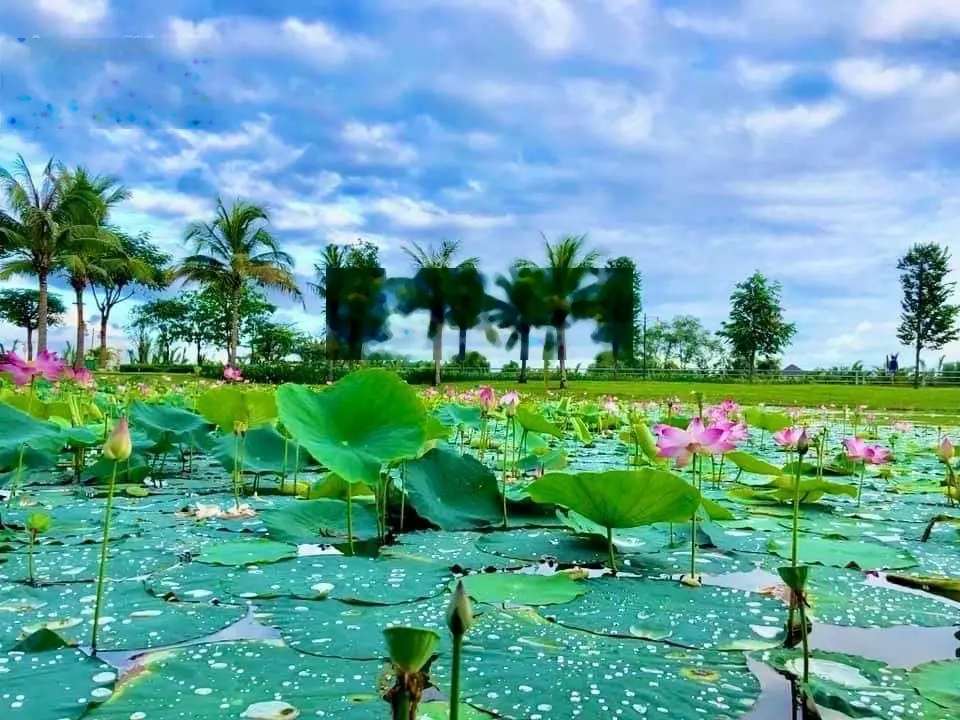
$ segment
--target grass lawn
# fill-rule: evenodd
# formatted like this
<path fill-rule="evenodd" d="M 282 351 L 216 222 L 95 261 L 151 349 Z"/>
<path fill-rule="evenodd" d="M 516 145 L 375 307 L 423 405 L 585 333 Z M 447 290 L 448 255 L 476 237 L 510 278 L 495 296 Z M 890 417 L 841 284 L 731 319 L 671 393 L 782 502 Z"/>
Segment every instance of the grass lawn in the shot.
<path fill-rule="evenodd" d="M 730 397 L 742 404 L 753 405 L 760 403 L 774 406 L 815 408 L 834 405 L 836 409 L 866 405 L 870 411 L 900 411 L 903 416 L 934 413 L 950 417 L 951 425 L 960 419 L 960 388 L 920 388 L 870 385 L 707 383 L 643 381 L 575 381 L 568 383 L 567 392 L 574 397 L 591 397 L 610 394 L 622 399 L 637 400 L 659 400 L 676 396 L 685 402 L 690 400 L 692 391 L 699 390 L 704 393 L 705 402 L 714 403 Z M 525 393 L 544 395 L 548 391 L 542 382 L 530 382 L 521 387 L 514 382 L 499 382 L 490 383 L 496 390 L 518 389 Z M 557 393 L 558 383 L 553 381 L 548 389 Z M 456 383 L 458 388 L 472 387 L 476 384 Z"/>

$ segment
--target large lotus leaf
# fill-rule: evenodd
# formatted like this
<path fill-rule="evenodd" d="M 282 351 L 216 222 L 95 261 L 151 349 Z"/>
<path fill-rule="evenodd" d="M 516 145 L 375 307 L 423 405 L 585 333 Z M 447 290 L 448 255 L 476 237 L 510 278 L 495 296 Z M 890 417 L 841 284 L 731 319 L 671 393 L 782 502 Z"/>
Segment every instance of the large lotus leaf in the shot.
<path fill-rule="evenodd" d="M 130 421 L 132 428 L 141 430 L 156 444 L 164 444 L 194 446 L 202 446 L 207 436 L 213 429 L 212 425 L 199 415 L 190 411 L 164 405 L 146 403 L 142 401 L 135 401 L 130 408 Z"/>
<path fill-rule="evenodd" d="M 960 610 L 956 605 L 926 597 L 918 593 L 903 592 L 865 576 L 861 571 L 815 566 L 811 568 L 808 592 L 812 606 L 811 613 L 818 621 L 832 625 L 876 628 L 899 626 L 940 627 L 960 625 Z"/>
<path fill-rule="evenodd" d="M 251 430 L 244 435 L 241 453 L 242 458 L 241 467 L 242 471 L 258 474 L 292 474 L 297 464 L 297 444 L 285 438 L 273 426 L 261 426 Z M 228 471 L 232 473 L 236 463 L 237 445 L 235 437 L 231 434 L 219 437 L 212 449 L 212 454 L 223 466 Z M 299 470 L 307 466 L 307 453 L 299 452 Z"/>
<path fill-rule="evenodd" d="M 518 604 L 534 606 L 541 606 L 567 603 L 587 592 L 587 583 L 574 580 L 568 573 L 557 573 L 550 575 L 541 575 L 523 572 L 499 572 L 470 575 L 462 579 L 468 595 L 478 602 L 494 604 Z M 450 583 L 452 592 L 457 581 Z"/>
<path fill-rule="evenodd" d="M 487 536 L 472 532 L 445 532 L 441 531 L 429 532 L 419 532 L 405 533 L 399 536 L 395 544 L 382 547 L 380 551 L 381 557 L 437 562 L 449 568 L 456 568 L 458 573 L 468 570 L 482 570 L 490 568 L 519 568 L 522 562 L 502 559 L 487 552 L 477 546 L 477 541 Z"/>
<path fill-rule="evenodd" d="M 479 549 L 497 556 L 489 558 L 487 565 L 503 565 L 505 561 L 499 558 L 530 563 L 547 562 L 552 558 L 557 562 L 567 564 L 601 564 L 607 561 L 608 555 L 605 538 L 599 546 L 565 530 L 540 528 L 521 528 L 508 531 L 487 533 L 477 539 L 476 545 Z"/>
<path fill-rule="evenodd" d="M 316 393 L 301 385 L 284 384 L 276 391 L 280 420 L 295 439 L 320 462 L 348 482 L 362 482 L 373 487 L 377 484 L 382 465 L 418 455 L 426 439 L 426 412 L 415 390 L 394 373 L 378 369 L 369 369 L 352 373 L 322 393 Z"/>
<path fill-rule="evenodd" d="M 437 418 L 444 424 L 450 427 L 457 428 L 463 427 L 476 429 L 481 427 L 482 421 L 480 408 L 477 406 L 472 406 L 450 403 L 443 403 L 434 411 Z"/>
<path fill-rule="evenodd" d="M 261 511 L 260 517 L 267 529 L 270 537 L 276 541 L 295 544 L 327 542 L 347 542 L 347 503 L 342 500 L 323 498 L 314 500 L 297 500 L 283 508 Z M 377 536 L 378 532 L 376 512 L 370 505 L 354 501 L 352 505 L 352 530 L 355 539 L 369 539 Z"/>
<path fill-rule="evenodd" d="M 668 472 L 644 467 L 637 471 L 612 470 L 601 473 L 586 472 L 577 474 L 561 473 L 548 473 L 527 487 L 530 497 L 540 503 L 552 503 L 569 509 L 606 528 L 628 528 L 660 522 L 681 522 L 687 520 L 700 505 L 700 493 L 682 478 Z"/>
<path fill-rule="evenodd" d="M 917 559 L 908 551 L 894 545 L 823 537 L 803 533 L 799 539 L 798 561 L 804 564 L 816 564 L 844 568 L 858 568 L 862 570 L 901 569 L 917 566 Z M 792 555 L 790 539 L 779 540 L 773 539 L 768 541 L 767 548 L 769 552 L 783 558 L 788 558 Z"/>
<path fill-rule="evenodd" d="M 904 575 L 888 573 L 886 579 L 895 584 L 915 589 L 946 598 L 955 602 L 960 602 L 960 578 L 952 578 L 923 575 Z"/>
<path fill-rule="evenodd" d="M 927 662 L 910 670 L 907 681 L 924 698 L 949 712 L 950 716 L 955 717 L 960 716 L 960 660 Z"/>
<path fill-rule="evenodd" d="M 296 556 L 297 551 L 294 546 L 276 541 L 263 539 L 252 539 L 220 542 L 211 544 L 203 548 L 196 561 L 214 565 L 232 566 L 265 564 L 282 561 Z"/>
<path fill-rule="evenodd" d="M 286 718 L 346 718 L 362 720 L 383 718 L 384 704 L 377 694 L 377 677 L 383 666 L 375 662 L 351 662 L 313 657 L 296 652 L 275 642 L 241 641 L 162 651 L 145 656 L 133 672 L 119 681 L 113 698 L 85 716 L 85 720 L 128 720 L 132 718 L 188 718 L 195 720 Z"/>
<path fill-rule="evenodd" d="M 194 603 L 167 602 L 148 593 L 138 580 L 106 583 L 98 639 L 99 646 L 105 650 L 151 648 L 195 639 L 218 631 L 243 618 L 246 608 Z M 91 636 L 96 590 L 94 585 L 73 584 L 64 586 L 24 587 L 5 591 L 0 597 L 0 606 L 8 610 L 0 613 L 0 627 L 4 641 L 19 640 L 42 629 L 54 631 L 72 645 L 88 645 Z"/>
<path fill-rule="evenodd" d="M 573 602 L 550 609 L 549 614 L 563 625 L 612 636 L 637 637 L 660 640 L 667 639 L 672 643 L 692 648 L 722 649 L 741 645 L 745 642 L 768 640 L 777 636 L 783 626 L 786 610 L 778 600 L 759 594 L 736 589 L 714 586 L 691 589 L 675 581 L 606 576 L 587 581 L 587 593 Z"/>
<path fill-rule="evenodd" d="M 766 411 L 751 407 L 747 408 L 743 411 L 744 418 L 748 425 L 772 433 L 790 427 L 793 423 L 790 417 L 783 413 L 778 412 Z"/>
<path fill-rule="evenodd" d="M 17 466 L 21 451 L 25 446 L 42 453 L 56 453 L 63 447 L 65 442 L 60 427 L 54 423 L 36 419 L 6 403 L 0 403 L 0 427 L 3 431 L 0 435 L 0 468 L 12 468 Z"/>
<path fill-rule="evenodd" d="M 503 717 L 540 719 L 585 718 L 740 718 L 754 705 L 761 685 L 747 668 L 744 654 L 686 651 L 636 639 L 612 638 L 574 631 L 541 620 L 531 613 L 512 614 L 490 611 L 481 616 L 465 638 L 461 690 L 464 701 Z M 450 660 L 445 637 L 440 656 L 431 668 L 431 679 L 443 689 L 450 686 Z"/>
<path fill-rule="evenodd" d="M 117 675 L 113 668 L 74 649 L 58 648 L 33 653 L 9 652 L 0 654 L 0 712 L 5 720 L 77 720 L 88 717 L 91 709 L 111 697 Z"/>
<path fill-rule="evenodd" d="M 743 451 L 734 451 L 726 454 L 724 457 L 731 462 L 742 471 L 767 476 L 778 476 L 782 474 L 783 470 L 777 466 Z"/>
<path fill-rule="evenodd" d="M 44 546 L 35 553 L 35 570 L 38 577 L 45 582 L 91 582 L 96 579 L 99 566 L 100 546 L 91 542 L 83 545 L 59 546 Z M 110 544 L 108 577 L 115 579 L 131 578 L 145 575 L 170 563 L 170 557 L 165 558 L 156 551 L 131 548 L 126 541 Z M 7 562 L 0 566 L 0 580 L 19 581 L 26 579 L 28 554 L 24 548 L 6 555 Z M 158 543 L 154 542 L 150 546 L 155 548 Z M 54 528 L 57 521 L 54 513 Z"/>
<path fill-rule="evenodd" d="M 516 421 L 526 431 L 538 433 L 544 435 L 550 435 L 559 439 L 564 438 L 564 433 L 559 427 L 528 407 L 522 405 L 516 408 Z"/>
<path fill-rule="evenodd" d="M 239 424 L 247 430 L 269 423 L 277 418 L 277 405 L 274 393 L 269 390 L 257 390 L 237 385 L 224 385 L 206 390 L 197 400 L 197 409 L 203 417 L 216 425 L 225 433 L 233 433 Z"/>
<path fill-rule="evenodd" d="M 265 599 L 287 597 L 307 600 L 329 598 L 349 603 L 376 605 L 388 605 L 411 602 L 443 593 L 450 575 L 449 569 L 437 563 L 410 560 L 376 559 L 335 555 L 323 555 L 311 557 L 301 557 L 286 563 L 244 569 L 230 572 L 223 582 L 227 592 L 238 599 Z"/>
<path fill-rule="evenodd" d="M 623 528 L 615 530 L 612 534 L 613 544 L 621 553 L 628 554 L 657 552 L 669 545 L 669 536 L 665 529 L 647 526 L 642 526 L 634 528 Z M 574 512 L 560 513 L 560 518 L 565 525 L 579 535 L 596 543 L 600 543 L 599 547 L 606 548 L 606 528 Z"/>
<path fill-rule="evenodd" d="M 496 478 L 491 470 L 468 454 L 462 456 L 452 450 L 436 448 L 417 460 L 406 463 L 402 488 L 407 496 L 409 504 L 421 517 L 442 530 L 466 530 L 494 526 L 502 523 L 503 513 L 501 496 Z"/>
<path fill-rule="evenodd" d="M 810 679 L 807 687 L 818 707 L 841 713 L 839 717 L 862 718 L 891 718 L 895 717 L 937 720 L 946 720 L 947 716 L 938 712 L 927 714 L 904 677 L 905 673 L 879 662 L 852 655 L 813 650 L 809 665 Z M 763 656 L 777 669 L 795 678 L 801 678 L 803 665 L 802 651 L 794 650 L 778 650 Z M 929 710 L 939 710 L 934 705 Z"/>

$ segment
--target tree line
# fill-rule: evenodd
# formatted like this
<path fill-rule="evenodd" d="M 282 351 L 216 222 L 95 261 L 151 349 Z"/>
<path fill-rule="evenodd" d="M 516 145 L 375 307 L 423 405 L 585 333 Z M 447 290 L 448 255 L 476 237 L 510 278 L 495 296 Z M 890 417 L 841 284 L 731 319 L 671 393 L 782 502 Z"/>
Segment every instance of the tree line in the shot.
<path fill-rule="evenodd" d="M 505 349 L 519 348 L 521 382 L 525 381 L 533 330 L 544 329 L 543 358 L 557 358 L 562 387 L 566 381 L 567 331 L 573 320 L 594 321 L 593 341 L 609 346 L 602 359 L 614 367 L 718 362 L 750 375 L 774 363 L 796 334 L 796 326 L 785 320 L 780 284 L 756 272 L 735 287 L 730 299 L 730 316 L 714 334 L 690 315 L 648 327 L 642 313 L 640 273 L 634 260 L 626 256 L 604 259 L 583 234 L 544 239 L 541 260 L 516 259 L 505 272 L 488 279 L 476 257 L 462 257 L 460 242 L 446 240 L 427 247 L 412 241 L 403 248 L 411 272 L 405 277 L 388 277 L 381 264 L 378 247 L 366 241 L 325 245 L 307 289 L 324 302 L 325 332 L 316 339 L 292 325 L 271 320 L 276 309 L 264 291 L 279 292 L 302 304 L 305 297 L 294 276 L 293 262 L 271 230 L 266 208 L 240 199 L 228 205 L 217 199 L 212 219 L 189 224 L 183 237 L 192 251 L 177 263 L 151 241 L 149 234 L 130 235 L 111 221 L 111 212 L 131 195 L 119 179 L 50 160 L 36 176 L 19 155 L 9 169 L 0 168 L 0 177 L 6 208 L 0 211 L 0 279 L 27 275 L 37 279 L 37 291 L 8 290 L 0 292 L 0 318 L 26 330 L 29 357 L 35 331 L 38 351 L 46 350 L 48 327 L 61 321 L 66 308 L 49 290 L 51 278 L 63 279 L 74 293 L 77 316 L 75 363 L 85 361 L 85 295 L 89 289 L 100 316 L 99 362 L 106 362 L 109 319 L 118 305 L 139 295 L 143 301 L 129 315 L 132 361 L 186 362 L 185 344 L 200 365 L 205 347 L 226 348 L 228 366 L 236 365 L 242 342 L 251 348 L 250 360 L 276 360 L 295 353 L 307 362 L 350 363 L 370 356 L 370 346 L 388 340 L 390 316 L 427 313 L 427 334 L 433 345 L 434 382 L 440 383 L 443 330 L 448 327 L 459 333 L 458 363 L 467 362 L 467 332 L 480 328 L 494 344 L 505 334 Z M 918 372 L 921 349 L 939 349 L 958 337 L 947 248 L 931 243 L 913 246 L 898 262 L 903 293 L 898 339 L 915 350 Z M 198 288 L 168 298 L 160 294 L 176 283 Z"/>

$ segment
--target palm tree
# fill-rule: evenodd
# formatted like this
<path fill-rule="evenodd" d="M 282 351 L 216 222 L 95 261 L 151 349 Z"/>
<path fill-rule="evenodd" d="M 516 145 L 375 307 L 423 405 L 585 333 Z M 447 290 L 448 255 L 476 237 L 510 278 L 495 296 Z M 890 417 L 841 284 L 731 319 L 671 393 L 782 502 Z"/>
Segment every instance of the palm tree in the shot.
<path fill-rule="evenodd" d="M 624 356 L 632 363 L 636 353 L 636 320 L 640 308 L 639 299 L 639 277 L 633 259 L 626 257 L 620 257 L 608 261 L 605 267 L 597 271 L 598 282 L 590 287 L 595 290 L 595 295 L 587 300 L 592 304 L 591 313 L 596 318 L 597 326 L 591 336 L 594 342 L 609 343 L 615 380 L 617 379 L 621 360 Z"/>
<path fill-rule="evenodd" d="M 72 171 L 65 171 L 61 178 L 67 192 L 88 198 L 89 204 L 82 216 L 75 217 L 70 233 L 56 266 L 66 277 L 75 294 L 77 314 L 76 354 L 74 364 L 78 368 L 84 365 L 86 332 L 84 294 L 93 282 L 108 282 L 112 275 L 131 270 L 138 277 L 145 273 L 139 261 L 126 255 L 118 237 L 105 225 L 113 206 L 130 197 L 130 191 L 111 176 L 91 176 L 85 168 L 79 167 Z"/>
<path fill-rule="evenodd" d="M 442 355 L 442 333 L 455 291 L 456 278 L 461 271 L 478 265 L 479 261 L 476 257 L 470 257 L 456 265 L 452 265 L 461 245 L 458 241 L 442 240 L 438 247 L 425 248 L 414 242 L 403 249 L 412 262 L 415 272 L 413 278 L 401 278 L 391 285 L 396 289 L 398 312 L 404 315 L 423 310 L 429 312 L 428 337 L 433 342 L 434 385 L 439 385 L 441 377 Z"/>
<path fill-rule="evenodd" d="M 553 327 L 557 342 L 557 354 L 560 370 L 560 390 L 566 387 L 566 328 L 569 320 L 584 317 L 589 308 L 589 296 L 592 291 L 585 286 L 585 281 L 594 274 L 594 267 L 600 259 L 600 254 L 593 250 L 586 250 L 587 239 L 585 235 L 561 237 L 554 245 L 544 238 L 548 263 L 543 269 L 543 298 L 548 307 L 550 319 L 549 324 Z M 534 267 L 529 261 L 520 261 L 523 266 Z"/>
<path fill-rule="evenodd" d="M 344 270 L 347 266 L 348 252 L 347 245 L 326 244 L 320 262 L 314 265 L 314 270 L 317 283 L 308 283 L 308 287 L 320 298 L 324 301 L 325 331 L 325 347 L 327 360 L 328 380 L 332 380 L 333 364 L 338 357 L 340 336 L 342 328 L 340 323 L 341 307 L 344 297 Z"/>
<path fill-rule="evenodd" d="M 484 324 L 484 312 L 492 308 L 491 299 L 485 292 L 485 279 L 474 264 L 453 269 L 452 287 L 447 314 L 447 319 L 450 326 L 457 329 L 459 334 L 458 361 L 462 369 L 466 360 L 467 352 L 467 331 Z"/>
<path fill-rule="evenodd" d="M 175 278 L 213 287 L 227 299 L 229 320 L 228 365 L 235 366 L 239 342 L 240 302 L 243 289 L 250 285 L 277 290 L 303 300 L 292 271 L 293 263 L 291 256 L 281 250 L 277 241 L 264 226 L 270 221 L 266 209 L 237 199 L 228 209 L 218 197 L 216 211 L 217 217 L 211 222 L 194 222 L 189 228 L 184 240 L 194 243 L 194 253 L 184 259 L 174 273 Z"/>
<path fill-rule="evenodd" d="M 0 210 L 0 244 L 4 258 L 0 266 L 0 281 L 16 275 L 30 275 L 38 278 L 38 306 L 37 343 L 39 352 L 47 351 L 48 309 L 48 285 L 50 275 L 57 271 L 59 263 L 72 239 L 71 230 L 79 221 L 82 225 L 97 201 L 86 192 L 86 188 L 64 182 L 64 168 L 51 157 L 40 174 L 39 185 L 35 180 L 22 155 L 18 155 L 10 171 L 0 167 L 0 185 L 5 195 L 8 211 Z"/>
<path fill-rule="evenodd" d="M 491 300 L 492 308 L 489 313 L 490 321 L 502 329 L 511 330 L 504 347 L 509 351 L 519 343 L 521 367 L 518 383 L 526 383 L 526 374 L 529 357 L 530 335 L 533 329 L 547 324 L 549 320 L 548 309 L 542 298 L 543 274 L 539 268 L 518 264 L 511 268 L 509 276 L 499 275 L 494 283 L 503 292 L 503 299 L 495 298 Z"/>

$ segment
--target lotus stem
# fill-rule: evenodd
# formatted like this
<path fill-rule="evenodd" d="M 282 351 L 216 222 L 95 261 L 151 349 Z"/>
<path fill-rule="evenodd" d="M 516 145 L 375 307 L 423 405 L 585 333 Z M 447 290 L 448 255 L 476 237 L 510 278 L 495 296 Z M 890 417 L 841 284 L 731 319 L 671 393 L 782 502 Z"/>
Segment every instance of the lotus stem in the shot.
<path fill-rule="evenodd" d="M 865 472 L 866 462 L 861 460 L 861 469 L 857 497 L 857 507 L 859 508 L 861 505 L 861 498 Z"/>
<path fill-rule="evenodd" d="M 348 546 L 351 556 L 354 555 L 353 528 L 352 499 L 352 483 L 347 482 L 347 499 L 346 516 L 348 543 Z"/>
<path fill-rule="evenodd" d="M 288 457 L 289 441 L 288 437 L 284 437 L 284 446 L 281 470 L 280 493 L 283 494 L 285 489 L 285 483 L 287 468 Z"/>
<path fill-rule="evenodd" d="M 690 579 L 695 581 L 696 575 L 695 569 L 696 555 L 696 547 L 697 513 L 699 507 L 693 511 L 691 518 L 691 540 L 690 573 Z M 698 481 L 698 465 L 702 473 L 702 461 L 698 462 L 701 459 L 695 454 L 692 460 L 694 486 L 701 491 Z"/>
<path fill-rule="evenodd" d="M 801 626 L 801 635 L 803 658 L 803 683 L 806 687 L 809 682 L 809 661 L 810 657 L 808 632 L 805 609 L 805 601 L 802 597 L 799 604 L 799 611 Z"/>
<path fill-rule="evenodd" d="M 503 455 L 502 472 L 502 497 L 503 527 L 508 528 L 507 499 L 507 459 L 509 452 L 509 440 L 510 418 L 508 418 L 505 426 Z"/>
<path fill-rule="evenodd" d="M 451 676 L 449 713 L 449 720 L 459 720 L 460 700 L 460 688 L 462 655 L 463 639 L 463 635 L 452 634 L 452 643 Z"/>
<path fill-rule="evenodd" d="M 796 466 L 794 496 L 793 500 L 792 533 L 791 566 L 796 568 L 798 560 L 798 528 L 800 497 L 800 462 L 803 456 L 799 456 L 798 461 Z M 789 606 L 787 628 L 787 636 L 788 642 L 792 631 L 794 618 L 795 604 L 791 599 Z M 801 622 L 805 622 L 803 614 L 801 611 Z"/>
<path fill-rule="evenodd" d="M 613 541 L 613 537 L 612 528 L 607 527 L 607 539 L 609 558 L 610 566 L 613 573 L 618 573 L 618 568 L 616 562 L 615 551 Z"/>
<path fill-rule="evenodd" d="M 399 528 L 401 532 L 403 531 L 405 514 L 405 488 L 406 466 L 406 460 L 401 461 L 400 474 L 400 489 L 401 493 L 400 512 Z"/>
<path fill-rule="evenodd" d="M 411 715 L 411 700 L 409 691 L 405 690 L 401 690 L 397 695 L 397 699 L 394 708 L 394 720 L 415 720 Z"/>
<path fill-rule="evenodd" d="M 35 576 L 34 550 L 36 539 L 36 532 L 32 530 L 28 534 L 29 539 L 28 550 L 28 583 L 32 586 L 36 585 Z"/>
<path fill-rule="evenodd" d="M 97 584 L 91 643 L 91 654 L 96 657 L 97 651 L 97 641 L 103 596 L 106 573 L 107 559 L 108 555 L 107 550 L 112 517 L 118 462 L 114 461 L 113 469 L 109 485 L 105 515 Z"/>
<path fill-rule="evenodd" d="M 12 504 L 22 478 L 23 468 L 23 459 L 26 446 L 26 443 L 22 444 L 20 449 L 16 471 L 13 481 L 11 484 L 10 491 L 7 502 L 7 507 L 10 508 Z"/>

